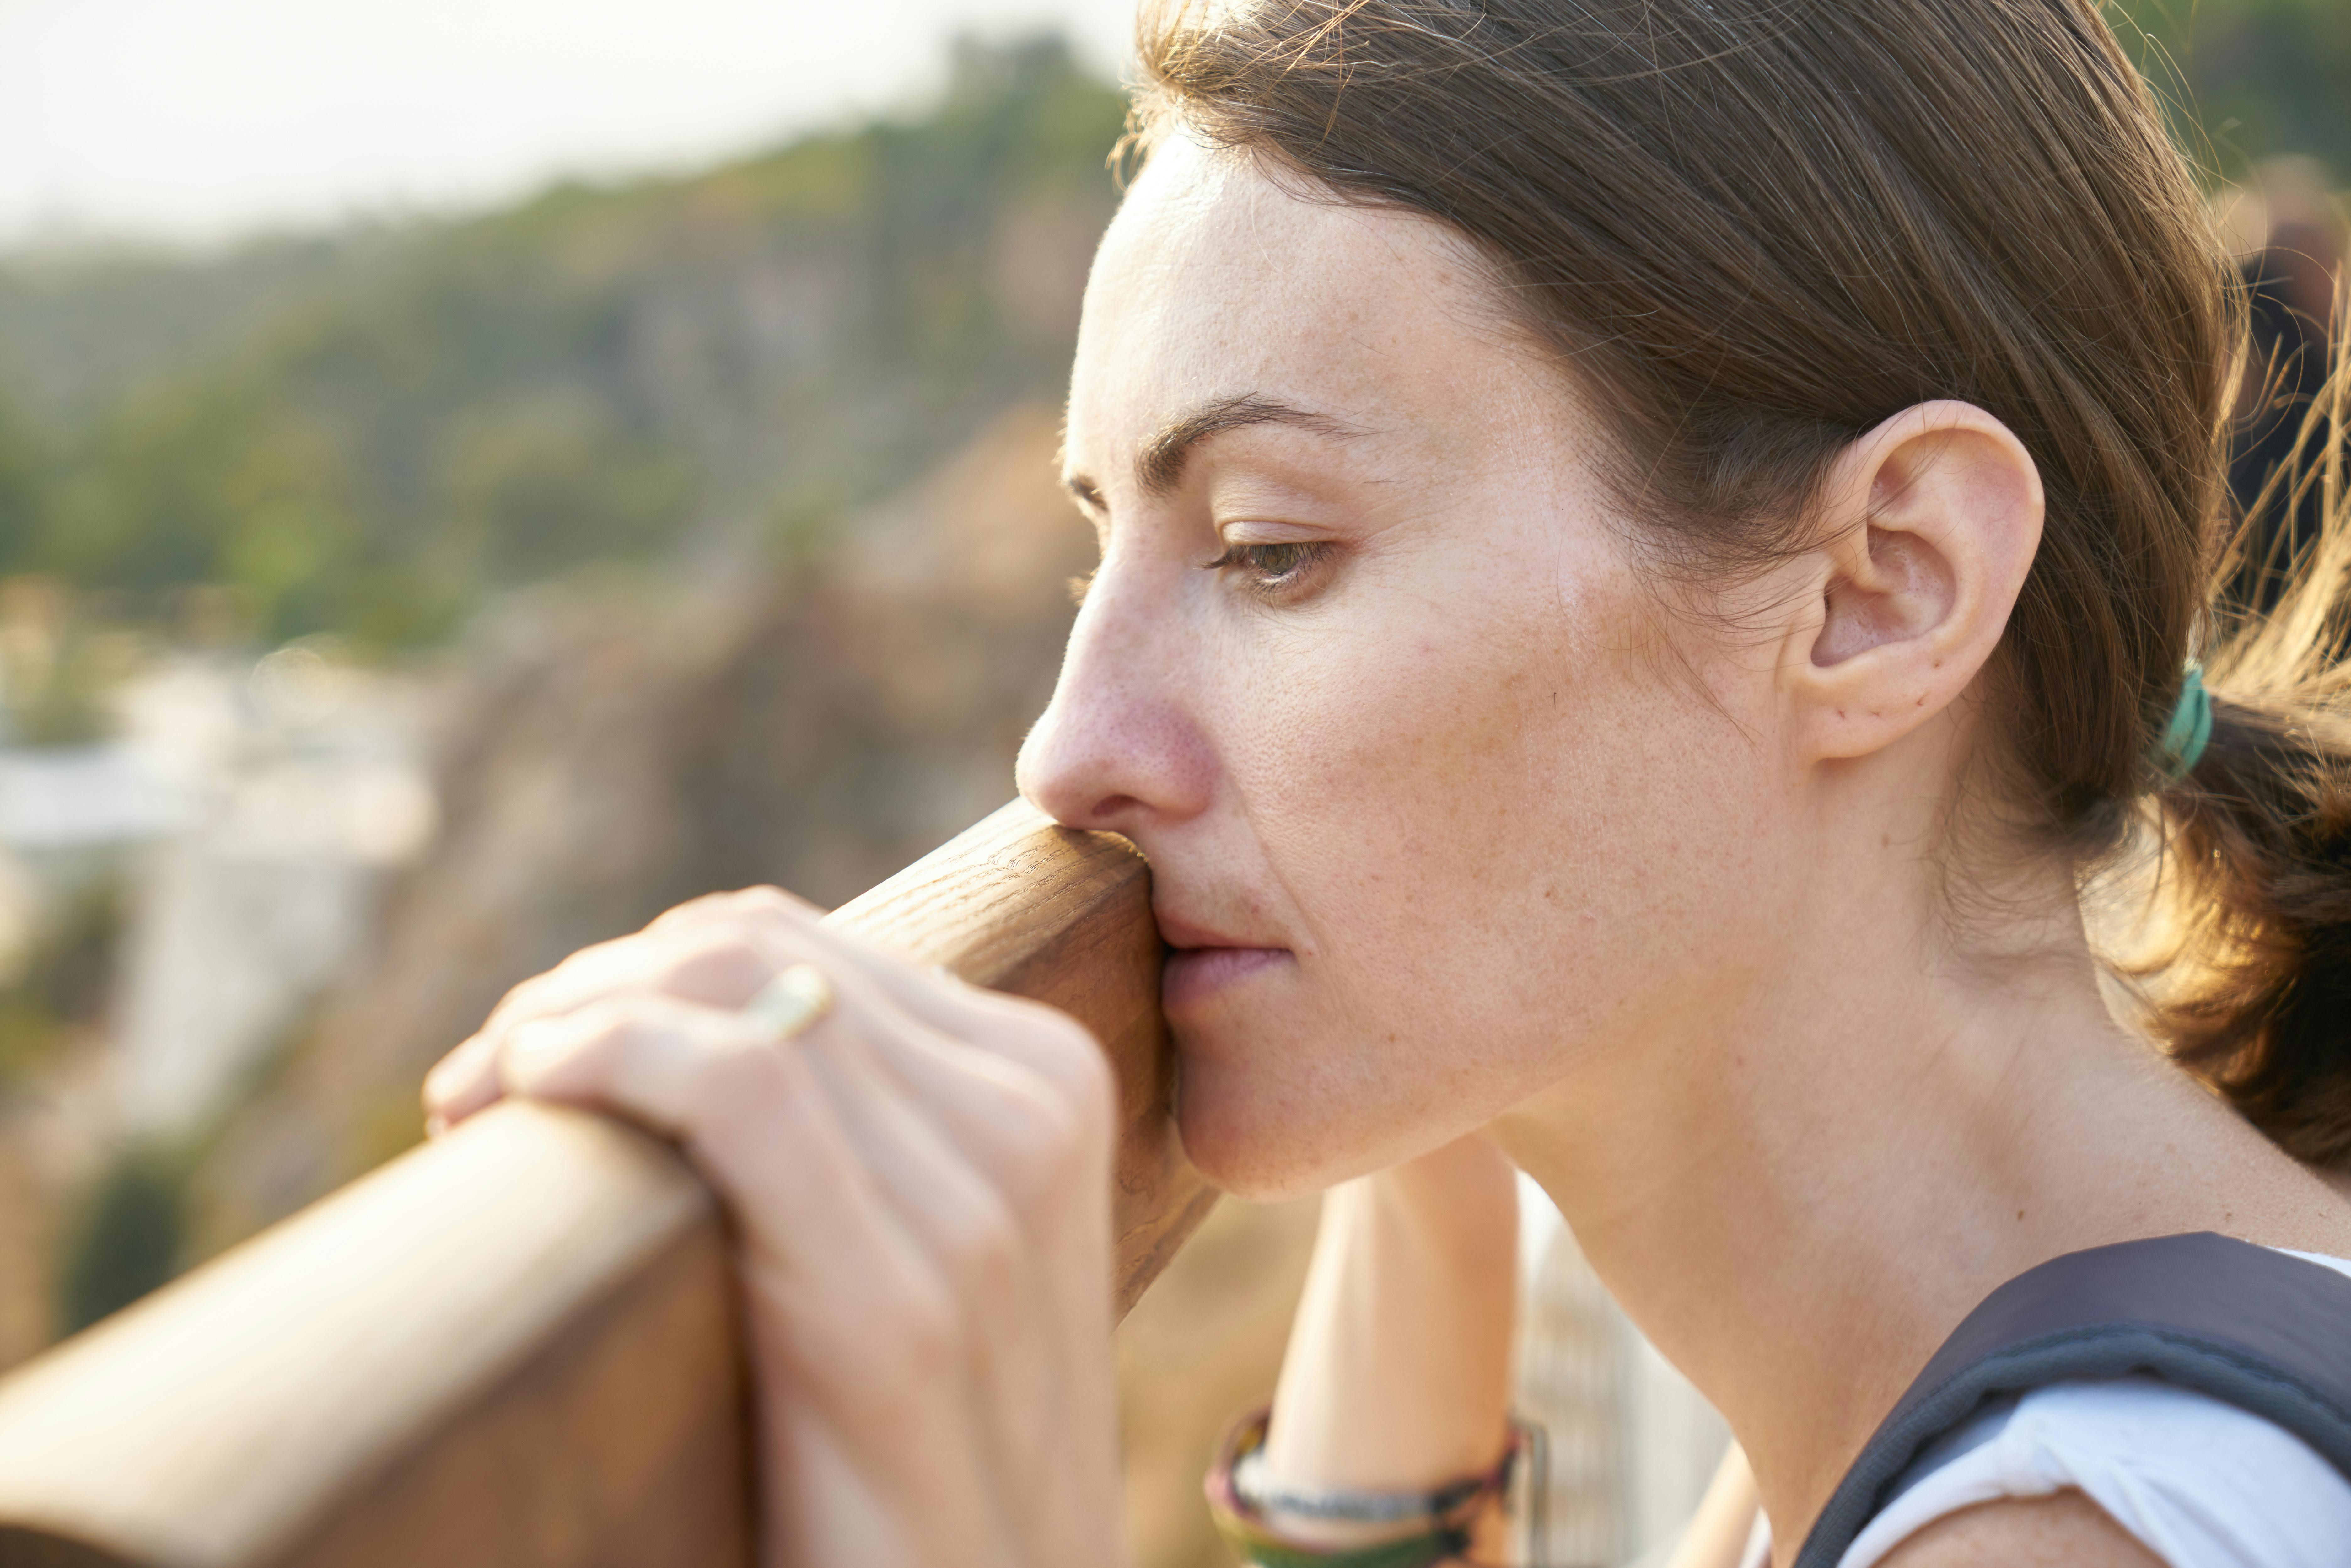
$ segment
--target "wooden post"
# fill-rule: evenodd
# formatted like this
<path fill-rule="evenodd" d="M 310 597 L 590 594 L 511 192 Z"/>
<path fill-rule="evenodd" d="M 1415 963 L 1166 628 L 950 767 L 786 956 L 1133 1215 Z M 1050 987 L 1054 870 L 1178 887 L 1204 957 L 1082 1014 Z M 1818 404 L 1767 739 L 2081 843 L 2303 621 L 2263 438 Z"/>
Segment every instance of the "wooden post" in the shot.
<path fill-rule="evenodd" d="M 143 1568 L 621 1568 L 750 1564 L 753 1546 L 746 1396 L 726 1235 L 713 1197 L 669 1147 L 612 1122 L 551 1107 L 505 1104 L 390 1164 L 24 1367 L 0 1385 L 0 1568 L 93 1563 Z M 975 981 L 1051 1002 L 1089 1024 L 1118 1063 L 1123 1092 L 1115 1291 L 1122 1315 L 1206 1212 L 1215 1196 L 1183 1160 L 1168 1121 L 1166 1040 L 1156 1003 L 1160 953 L 1143 862 L 1122 839 L 1061 830 L 1017 802 L 829 917 L 837 925 Z"/>

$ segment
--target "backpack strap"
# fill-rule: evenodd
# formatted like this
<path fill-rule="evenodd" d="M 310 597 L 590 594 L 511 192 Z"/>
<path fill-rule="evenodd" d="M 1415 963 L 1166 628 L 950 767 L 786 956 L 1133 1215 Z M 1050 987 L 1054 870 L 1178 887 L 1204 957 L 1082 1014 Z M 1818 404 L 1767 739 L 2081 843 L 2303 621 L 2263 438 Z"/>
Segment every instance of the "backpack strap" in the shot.
<path fill-rule="evenodd" d="M 2132 1241 L 2071 1253 L 2041 1264 L 2000 1287 L 1958 1326 L 1865 1445 L 1807 1535 L 1795 1568 L 1834 1568 L 1857 1535 L 1891 1499 L 1887 1492 L 1928 1446 L 1965 1421 L 1983 1400 L 2064 1380 L 2148 1375 L 2249 1411 L 2294 1434 L 2351 1479 L 2351 1278 L 2301 1258 L 2206 1231 Z"/>

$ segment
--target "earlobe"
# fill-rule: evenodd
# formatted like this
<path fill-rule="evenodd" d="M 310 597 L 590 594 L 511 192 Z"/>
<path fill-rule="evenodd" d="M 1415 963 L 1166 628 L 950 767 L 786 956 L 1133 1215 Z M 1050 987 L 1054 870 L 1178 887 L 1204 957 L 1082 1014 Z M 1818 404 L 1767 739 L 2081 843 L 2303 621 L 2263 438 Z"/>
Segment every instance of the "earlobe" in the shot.
<path fill-rule="evenodd" d="M 2039 544 L 2043 503 L 2040 477 L 2030 455 L 2001 423 L 1974 405 L 1944 402 L 1907 409 L 1863 436 L 1840 455 L 1822 491 L 1822 512 L 1829 527 L 1813 559 L 1821 589 L 1813 608 L 1793 627 L 1782 675 L 1796 706 L 1798 746 L 1808 760 L 1858 758 L 1883 749 L 1945 711 L 1970 685 L 1996 648 Z"/>

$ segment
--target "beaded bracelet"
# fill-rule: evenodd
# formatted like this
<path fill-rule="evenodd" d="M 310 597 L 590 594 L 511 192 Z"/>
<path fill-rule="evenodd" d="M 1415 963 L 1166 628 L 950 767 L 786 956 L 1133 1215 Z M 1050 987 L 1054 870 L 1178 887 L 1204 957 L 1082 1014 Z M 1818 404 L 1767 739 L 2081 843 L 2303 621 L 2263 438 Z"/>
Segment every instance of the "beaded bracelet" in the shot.
<path fill-rule="evenodd" d="M 1506 1493 L 1512 1471 L 1526 1441 L 1525 1430 L 1514 1424 L 1510 1445 L 1493 1469 L 1426 1492 L 1387 1492 L 1337 1489 L 1277 1488 L 1249 1479 L 1259 1467 L 1270 1418 L 1270 1406 L 1247 1414 L 1228 1432 L 1204 1483 L 1210 1511 L 1219 1533 L 1244 1562 L 1260 1568 L 1430 1568 L 1468 1551 L 1475 1521 L 1489 1502 Z M 1391 1540 L 1346 1548 L 1310 1544 L 1282 1534 L 1264 1517 L 1268 1509 L 1310 1517 L 1367 1523 L 1416 1523 L 1422 1528 Z"/>

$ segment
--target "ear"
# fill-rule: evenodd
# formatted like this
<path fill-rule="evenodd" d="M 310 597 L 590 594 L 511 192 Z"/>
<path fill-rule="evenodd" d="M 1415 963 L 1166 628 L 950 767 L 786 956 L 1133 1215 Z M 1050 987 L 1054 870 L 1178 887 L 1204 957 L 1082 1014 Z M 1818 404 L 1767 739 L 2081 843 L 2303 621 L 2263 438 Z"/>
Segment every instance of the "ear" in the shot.
<path fill-rule="evenodd" d="M 1780 662 L 1783 692 L 1793 700 L 1797 744 L 1806 761 L 1865 757 L 1903 737 L 1945 710 L 1972 682 L 1999 643 L 2040 542 L 2045 501 L 2037 466 L 2011 430 L 1982 409 L 1959 402 L 1934 402 L 1915 406 L 1886 421 L 1839 454 L 1823 486 L 1820 507 L 1827 531 L 1809 559 L 1815 595 L 1792 632 Z"/>

